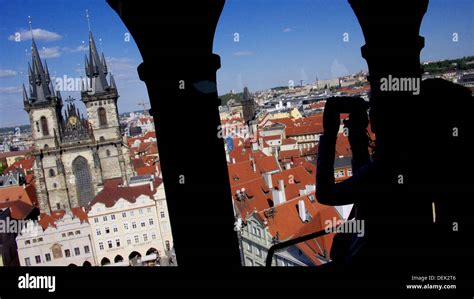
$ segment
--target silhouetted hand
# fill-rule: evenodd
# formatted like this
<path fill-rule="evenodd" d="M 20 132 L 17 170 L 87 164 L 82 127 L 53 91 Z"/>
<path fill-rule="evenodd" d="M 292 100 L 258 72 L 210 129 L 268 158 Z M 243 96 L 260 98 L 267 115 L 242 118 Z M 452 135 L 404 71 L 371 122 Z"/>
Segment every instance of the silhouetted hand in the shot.
<path fill-rule="evenodd" d="M 347 124 L 350 130 L 352 129 L 356 131 L 365 130 L 368 124 L 367 112 L 368 104 L 362 98 L 350 97 L 332 97 L 326 101 L 323 117 L 323 123 L 324 135 L 328 138 L 336 138 L 340 123 L 340 113 L 349 113 L 350 115 Z"/>

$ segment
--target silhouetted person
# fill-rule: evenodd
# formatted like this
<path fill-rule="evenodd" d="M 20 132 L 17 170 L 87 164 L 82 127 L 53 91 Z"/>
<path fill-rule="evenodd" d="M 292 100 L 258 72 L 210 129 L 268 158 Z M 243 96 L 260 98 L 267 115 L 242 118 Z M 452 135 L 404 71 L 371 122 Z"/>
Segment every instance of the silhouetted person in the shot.
<path fill-rule="evenodd" d="M 467 144 L 469 138 L 474 132 L 469 117 L 473 106 L 470 91 L 462 86 L 438 79 L 422 81 L 421 95 L 387 98 L 383 106 L 372 107 L 370 111 L 372 131 L 376 134 L 376 146 L 371 160 L 369 156 L 368 148 L 366 103 L 360 98 L 332 98 L 327 101 L 324 113 L 324 135 L 320 138 L 317 174 L 317 197 L 319 202 L 330 205 L 342 205 L 354 203 L 354 219 L 365 221 L 365 233 L 363 237 L 352 236 L 345 254 L 336 241 L 334 251 L 335 260 L 350 263 L 359 262 L 365 265 L 385 265 L 389 263 L 401 267 L 431 256 L 450 257 L 454 249 L 466 247 L 468 243 L 468 232 L 472 233 L 470 219 L 472 205 L 467 198 L 473 198 L 469 186 L 473 176 L 462 169 L 474 169 Z M 348 125 L 350 142 L 353 155 L 353 176 L 344 182 L 335 185 L 333 164 L 340 112 L 351 112 Z M 463 232 L 453 232 L 453 221 L 463 228 Z M 435 209 L 433 214 L 433 201 Z"/>

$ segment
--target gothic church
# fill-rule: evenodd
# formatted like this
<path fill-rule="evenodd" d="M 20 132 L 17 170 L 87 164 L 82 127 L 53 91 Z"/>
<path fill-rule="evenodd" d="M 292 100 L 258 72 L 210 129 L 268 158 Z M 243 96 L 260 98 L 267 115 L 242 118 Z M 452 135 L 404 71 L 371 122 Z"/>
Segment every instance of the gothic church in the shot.
<path fill-rule="evenodd" d="M 74 207 L 87 205 L 102 188 L 105 180 L 120 178 L 123 185 L 127 185 L 130 177 L 134 176 L 127 148 L 123 140 L 117 106 L 118 95 L 116 86 L 112 73 L 107 80 L 108 71 L 104 55 L 99 56 L 92 33 L 89 31 L 89 55 L 85 57 L 86 84 L 82 84 L 81 101 L 86 105 L 87 117 L 83 116 L 76 107 L 72 99 L 67 99 L 66 109 L 63 114 L 63 101 L 60 91 L 56 91 L 51 81 L 47 64 L 41 61 L 34 38 L 32 40 L 32 61 L 29 65 L 29 93 L 23 85 L 24 108 L 28 113 L 32 131 L 35 182 L 41 212 L 50 213 L 55 210 L 62 209 L 69 210 Z"/>

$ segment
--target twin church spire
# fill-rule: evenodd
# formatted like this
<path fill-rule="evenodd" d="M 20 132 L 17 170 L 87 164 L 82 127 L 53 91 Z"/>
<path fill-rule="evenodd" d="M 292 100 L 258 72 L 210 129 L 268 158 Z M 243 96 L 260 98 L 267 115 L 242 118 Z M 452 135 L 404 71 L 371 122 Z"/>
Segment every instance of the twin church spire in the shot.
<path fill-rule="evenodd" d="M 28 63 L 29 93 L 23 84 L 23 99 L 26 110 L 33 106 L 58 103 L 62 107 L 62 100 L 60 91 L 56 92 L 50 77 L 49 70 L 46 62 L 42 63 L 37 46 L 35 41 L 31 24 L 31 19 L 29 19 L 30 31 L 32 35 L 32 44 L 31 48 L 32 58 L 31 63 Z M 92 32 L 89 24 L 89 57 L 85 56 L 85 71 L 87 78 L 87 90 L 82 86 L 82 92 L 86 92 L 90 95 L 99 94 L 116 88 L 115 80 L 112 74 L 109 75 L 109 80 L 107 80 L 108 71 L 104 53 L 100 57 L 97 49 Z"/>

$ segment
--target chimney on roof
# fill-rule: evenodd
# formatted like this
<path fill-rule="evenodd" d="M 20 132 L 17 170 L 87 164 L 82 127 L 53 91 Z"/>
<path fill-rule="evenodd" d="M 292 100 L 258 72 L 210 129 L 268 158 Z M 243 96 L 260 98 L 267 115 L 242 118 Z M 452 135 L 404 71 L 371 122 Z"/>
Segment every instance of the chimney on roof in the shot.
<path fill-rule="evenodd" d="M 286 200 L 286 196 L 285 192 L 284 181 L 283 180 L 279 180 L 279 185 L 278 190 L 272 190 L 272 196 L 274 204 L 274 206 L 277 206 L 284 203 Z"/>
<path fill-rule="evenodd" d="M 150 189 L 153 193 L 154 190 L 154 182 L 153 178 L 152 178 L 149 183 Z"/>
<path fill-rule="evenodd" d="M 298 210 L 299 216 L 303 223 L 307 221 L 306 214 L 305 204 L 304 200 L 299 200 L 298 203 Z"/>
<path fill-rule="evenodd" d="M 317 187 L 313 184 L 307 184 L 305 190 L 306 190 L 306 194 L 311 194 L 309 193 L 315 192 L 316 188 Z"/>
<path fill-rule="evenodd" d="M 250 160 L 252 167 L 253 172 L 255 173 L 256 171 L 256 164 L 253 158 L 253 156 L 249 155 Z"/>
<path fill-rule="evenodd" d="M 235 158 L 232 158 L 232 164 L 235 164 L 236 162 Z"/>
<path fill-rule="evenodd" d="M 283 192 L 283 194 L 286 200 L 285 192 L 285 188 L 284 181 L 285 180 L 281 179 L 279 181 L 278 189 Z"/>
<path fill-rule="evenodd" d="M 264 180 L 266 183 L 268 187 L 268 188 L 272 189 L 273 188 L 272 177 L 271 173 L 270 172 L 267 172 L 263 173 L 263 176 Z"/>

